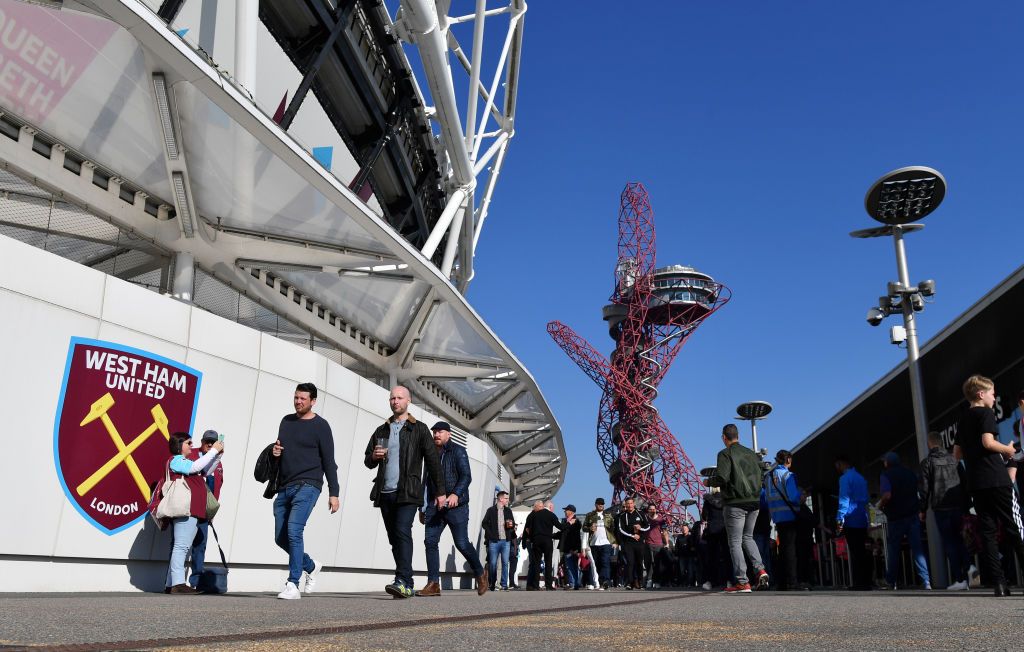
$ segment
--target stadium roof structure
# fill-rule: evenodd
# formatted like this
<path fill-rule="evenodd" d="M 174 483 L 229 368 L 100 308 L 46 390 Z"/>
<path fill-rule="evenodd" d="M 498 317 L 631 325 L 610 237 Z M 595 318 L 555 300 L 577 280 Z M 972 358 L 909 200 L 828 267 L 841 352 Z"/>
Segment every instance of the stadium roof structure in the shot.
<path fill-rule="evenodd" d="M 259 17 L 293 62 L 357 161 L 368 162 L 359 173 L 372 184 L 373 200 L 338 178 L 288 132 L 283 116 L 269 116 L 233 76 L 176 32 L 165 18 L 183 5 L 182 1 L 86 0 L 45 2 L 60 11 L 0 0 L 9 21 L 29 11 L 39 33 L 65 34 L 79 52 L 74 70 L 47 103 L 0 94 L 0 161 L 3 190 L 45 202 L 68 213 L 83 210 L 116 226 L 122 235 L 115 246 L 96 251 L 105 241 L 66 223 L 64 231 L 46 230 L 64 239 L 61 254 L 97 268 L 130 254 L 135 258 L 117 274 L 125 278 L 162 267 L 165 275 L 195 274 L 213 280 L 341 352 L 343 363 L 383 382 L 407 384 L 420 401 L 464 431 L 491 442 L 509 470 L 516 503 L 552 496 L 564 480 L 566 456 L 560 428 L 534 379 L 461 294 L 472 277 L 472 255 L 512 130 L 525 3 L 515 0 L 499 12 L 493 9 L 466 17 L 424 16 L 415 12 L 436 5 L 418 0 L 401 3 L 407 17 L 395 26 L 379 3 L 357 0 L 340 7 L 327 0 L 262 0 Z M 468 61 L 449 31 L 443 54 L 424 24 L 458 22 L 484 21 L 485 14 L 505 13 L 511 18 L 499 73 L 506 85 L 501 107 L 480 80 L 478 54 Z M 447 60 L 449 47 L 464 61 L 481 107 L 470 101 L 468 125 L 460 125 L 450 79 L 438 81 L 437 56 Z M 394 33 L 414 34 L 435 105 L 428 106 Z M 477 175 L 489 172 L 484 194 L 474 199 Z M 3 222 L 11 228 L 39 230 L 43 227 Z M 501 128 L 483 133 L 489 116 Z"/>

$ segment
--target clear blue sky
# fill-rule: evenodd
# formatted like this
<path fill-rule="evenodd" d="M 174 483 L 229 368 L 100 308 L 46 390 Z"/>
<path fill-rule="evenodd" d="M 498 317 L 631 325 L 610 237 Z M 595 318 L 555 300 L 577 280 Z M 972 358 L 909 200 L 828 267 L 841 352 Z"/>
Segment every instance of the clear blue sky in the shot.
<path fill-rule="evenodd" d="M 852 240 L 847 232 L 875 225 L 862 207 L 870 183 L 889 170 L 913 164 L 937 167 L 950 183 L 946 201 L 907 242 L 912 282 L 934 277 L 939 292 L 919 320 L 926 341 L 1020 265 L 1024 96 L 1021 89 L 1021 3 L 901 2 L 741 2 L 591 3 L 533 0 L 527 13 L 516 132 L 480 243 L 469 300 L 536 377 L 563 430 L 569 469 L 556 501 L 586 506 L 611 492 L 594 446 L 599 391 L 545 334 L 545 323 L 558 318 L 608 353 L 612 345 L 599 313 L 612 290 L 618 197 L 626 181 L 643 181 L 651 195 L 657 223 L 658 263 L 693 265 L 731 287 L 734 298 L 688 341 L 662 384 L 657 408 L 698 467 L 713 464 L 722 424 L 733 420 L 738 403 L 758 399 L 774 403 L 775 412 L 759 429 L 761 444 L 771 450 L 794 446 L 904 358 L 905 351 L 888 344 L 887 327 L 870 328 L 863 318 L 896 273 L 891 240 Z"/>

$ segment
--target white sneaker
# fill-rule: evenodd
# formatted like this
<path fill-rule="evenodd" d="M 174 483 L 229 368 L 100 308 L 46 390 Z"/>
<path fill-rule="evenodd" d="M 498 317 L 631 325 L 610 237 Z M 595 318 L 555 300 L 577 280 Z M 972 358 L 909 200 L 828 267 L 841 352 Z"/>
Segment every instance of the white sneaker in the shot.
<path fill-rule="evenodd" d="M 969 590 L 969 586 L 968 581 L 964 580 L 962 581 L 953 583 L 947 586 L 946 589 L 948 591 L 964 591 Z"/>
<path fill-rule="evenodd" d="M 587 588 L 587 590 L 595 590 L 596 587 L 593 585 L 589 585 L 585 588 Z"/>
<path fill-rule="evenodd" d="M 596 590 L 600 591 L 604 591 L 607 589 L 603 586 L 598 586 Z"/>
<path fill-rule="evenodd" d="M 277 595 L 278 599 L 293 600 L 297 600 L 301 598 L 301 594 L 297 586 L 291 582 L 287 582 L 284 590 Z"/>
<path fill-rule="evenodd" d="M 309 572 L 304 571 L 303 574 L 305 581 L 303 592 L 308 594 L 313 592 L 317 581 L 317 577 L 322 568 L 322 565 L 314 559 L 311 560 L 314 566 L 313 570 Z"/>
<path fill-rule="evenodd" d="M 710 581 L 706 581 L 702 586 L 701 588 L 704 590 L 709 591 L 712 589 L 712 585 Z"/>

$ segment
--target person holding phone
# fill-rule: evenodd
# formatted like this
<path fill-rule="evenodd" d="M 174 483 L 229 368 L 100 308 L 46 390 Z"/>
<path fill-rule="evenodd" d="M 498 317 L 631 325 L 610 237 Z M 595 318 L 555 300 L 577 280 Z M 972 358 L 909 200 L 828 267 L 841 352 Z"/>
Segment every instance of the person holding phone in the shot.
<path fill-rule="evenodd" d="M 208 539 L 208 533 L 210 521 L 204 518 L 199 520 L 197 524 L 197 532 L 190 551 L 192 569 L 188 582 L 194 589 L 197 585 L 200 575 L 204 572 L 205 556 Z M 202 472 L 209 491 L 213 493 L 214 497 L 219 501 L 221 488 L 223 484 L 223 472 L 222 453 L 218 453 L 214 459 Z M 194 461 L 207 454 L 219 442 L 222 449 L 225 436 L 212 429 L 204 432 L 202 436 L 200 448 L 191 451 L 190 458 Z"/>

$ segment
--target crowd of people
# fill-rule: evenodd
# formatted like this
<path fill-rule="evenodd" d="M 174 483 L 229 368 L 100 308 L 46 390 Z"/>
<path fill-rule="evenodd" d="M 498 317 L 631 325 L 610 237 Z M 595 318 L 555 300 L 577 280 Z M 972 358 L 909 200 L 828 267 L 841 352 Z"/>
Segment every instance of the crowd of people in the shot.
<path fill-rule="evenodd" d="M 912 565 L 924 589 L 931 589 L 931 575 L 922 544 L 922 525 L 929 510 L 934 515 L 945 558 L 933 560 L 951 568 L 950 590 L 966 590 L 971 582 L 965 532 L 973 531 L 982 562 L 983 577 L 998 595 L 1009 595 L 1004 564 L 1011 549 L 1024 568 L 1024 537 L 1015 478 L 1020 449 L 999 442 L 993 406 L 995 395 L 992 380 L 974 375 L 962 387 L 970 406 L 959 422 L 952 455 L 935 432 L 929 435 L 930 452 L 915 475 L 894 451 L 884 454 L 876 508 L 885 515 L 887 552 L 884 571 L 878 573 L 879 540 L 870 531 L 868 483 L 845 454 L 836 457 L 839 500 L 833 527 L 810 511 L 807 488 L 798 484 L 789 451 L 779 450 L 771 465 L 740 443 L 736 424 L 724 425 L 714 473 L 709 474 L 699 520 L 681 522 L 661 517 L 655 505 L 640 505 L 630 496 L 610 511 L 601 497 L 582 518 L 573 503 L 565 505 L 559 518 L 553 502 L 536 501 L 519 530 L 506 492 L 498 491 L 479 524 L 486 548 L 486 566 L 469 537 L 470 462 L 465 448 L 451 441 L 451 425 L 441 420 L 429 428 L 409 414 L 410 392 L 401 385 L 390 390 L 391 417 L 372 433 L 364 451 L 364 465 L 375 472 L 370 498 L 384 522 L 395 563 L 395 577 L 384 589 L 396 599 L 442 595 L 438 543 L 446 527 L 475 580 L 477 593 L 520 589 L 520 549 L 528 559 L 524 590 L 640 590 L 679 586 L 746 594 L 756 589 L 805 590 L 825 578 L 814 575 L 811 563 L 821 552 L 816 543 L 829 536 L 844 543 L 850 571 L 849 589 L 897 588 L 903 539 L 909 543 Z M 256 479 L 267 483 L 265 497 L 273 498 L 274 540 L 288 555 L 288 577 L 279 599 L 297 599 L 314 590 L 322 565 L 304 550 L 303 531 L 326 480 L 330 513 L 339 511 L 339 489 L 331 426 L 315 412 L 317 387 L 303 382 L 294 390 L 293 412 L 282 419 L 276 440 L 263 451 L 257 464 Z M 223 479 L 223 438 L 208 430 L 194 452 L 187 432 L 172 435 L 165 482 L 182 480 L 193 492 L 187 514 L 172 518 L 173 543 L 165 591 L 176 594 L 193 593 L 202 574 L 208 528 Z M 425 527 L 426 585 L 414 590 L 412 522 L 416 517 Z M 185 561 L 191 554 L 192 576 L 186 581 Z"/>

